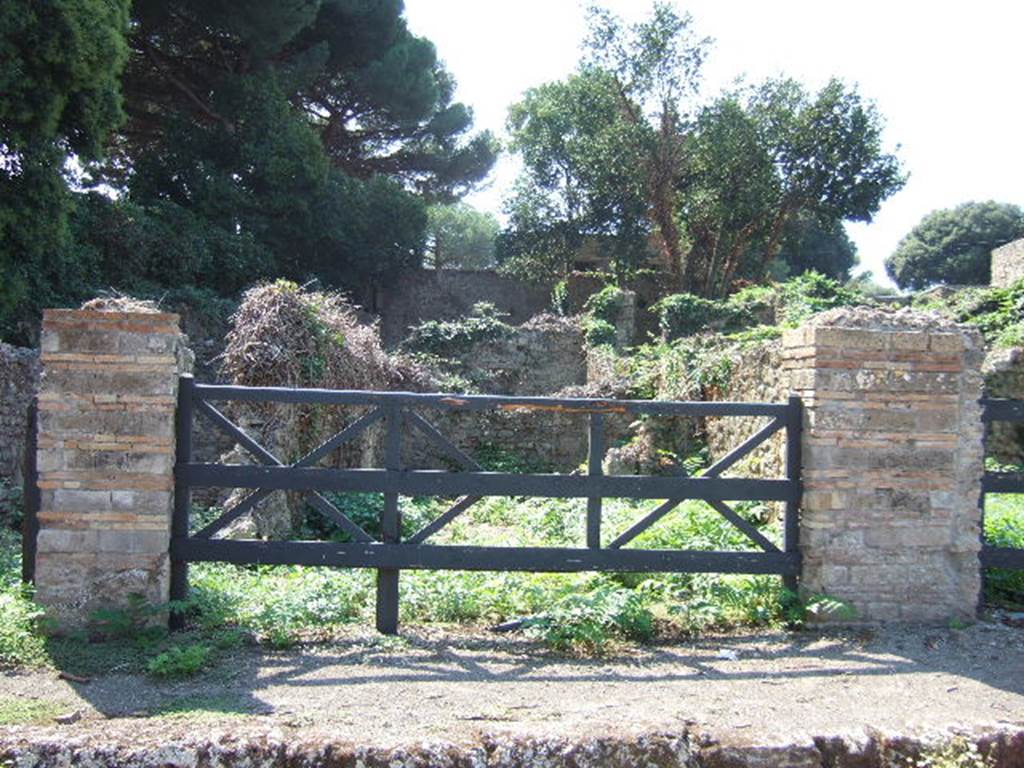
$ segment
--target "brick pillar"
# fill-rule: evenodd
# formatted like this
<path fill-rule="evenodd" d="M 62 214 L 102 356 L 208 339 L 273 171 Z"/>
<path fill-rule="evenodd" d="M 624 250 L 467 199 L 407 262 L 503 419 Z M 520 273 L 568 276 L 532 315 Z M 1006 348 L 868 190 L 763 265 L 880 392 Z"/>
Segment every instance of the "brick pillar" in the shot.
<path fill-rule="evenodd" d="M 51 310 L 45 311 L 41 343 L 43 371 L 39 395 L 38 464 L 40 504 L 35 575 L 36 597 L 64 630 L 84 626 L 95 609 L 122 605 L 135 592 L 154 605 L 168 600 L 168 549 L 172 503 L 174 451 L 174 420 L 178 374 L 190 364 L 176 315 L 163 313 Z"/>
<path fill-rule="evenodd" d="M 805 403 L 803 458 L 805 491 L 801 514 L 802 588 L 805 593 L 824 593 L 853 605 L 860 620 L 932 621 L 974 616 L 979 596 L 980 485 L 983 468 L 982 422 L 980 416 L 982 341 L 977 331 L 918 313 L 835 310 L 817 317 L 814 324 L 783 334 L 783 356 L 794 389 Z"/>

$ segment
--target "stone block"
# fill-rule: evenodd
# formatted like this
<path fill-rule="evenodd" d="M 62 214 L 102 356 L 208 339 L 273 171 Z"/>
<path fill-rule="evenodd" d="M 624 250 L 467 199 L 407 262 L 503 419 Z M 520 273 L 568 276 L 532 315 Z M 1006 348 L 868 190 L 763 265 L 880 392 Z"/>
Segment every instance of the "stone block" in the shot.
<path fill-rule="evenodd" d="M 64 629 L 84 626 L 95 609 L 123 605 L 134 592 L 153 604 L 167 601 L 169 580 L 168 557 L 174 462 L 174 410 L 179 374 L 190 358 L 181 347 L 176 316 L 164 314 L 61 311 L 46 311 L 42 337 L 43 357 L 38 464 L 41 507 L 36 579 L 37 597 Z"/>
<path fill-rule="evenodd" d="M 96 545 L 97 551 L 102 553 L 141 554 L 159 555 L 167 552 L 169 544 L 169 530 L 160 531 L 148 530 L 99 530 Z"/>
<path fill-rule="evenodd" d="M 173 493 L 166 491 L 114 490 L 111 494 L 111 506 L 112 510 L 129 511 L 141 515 L 159 516 L 169 514 L 173 504 Z"/>
<path fill-rule="evenodd" d="M 978 586 L 978 515 L 974 508 L 979 490 L 981 422 L 976 401 L 980 393 L 976 333 L 953 326 L 936 329 L 935 321 L 905 313 L 906 328 L 897 323 L 897 315 L 836 309 L 840 327 L 823 324 L 790 338 L 801 343 L 800 356 L 787 357 L 792 380 L 801 382 L 805 408 L 803 471 L 805 492 L 801 525 L 801 548 L 804 558 L 803 587 L 850 601 L 865 620 L 902 620 L 960 615 L 975 608 Z"/>
<path fill-rule="evenodd" d="M 171 366 L 161 373 L 150 371 L 126 370 L 114 370 L 112 366 L 105 369 L 61 368 L 45 367 L 40 390 L 45 393 L 57 393 L 72 392 L 78 394 L 112 393 L 142 395 L 174 395 L 177 387 L 176 371 Z"/>
<path fill-rule="evenodd" d="M 820 347 L 829 347 L 841 349 L 884 350 L 888 347 L 890 334 L 874 330 L 854 328 L 830 327 L 815 327 L 808 340 L 810 344 Z"/>

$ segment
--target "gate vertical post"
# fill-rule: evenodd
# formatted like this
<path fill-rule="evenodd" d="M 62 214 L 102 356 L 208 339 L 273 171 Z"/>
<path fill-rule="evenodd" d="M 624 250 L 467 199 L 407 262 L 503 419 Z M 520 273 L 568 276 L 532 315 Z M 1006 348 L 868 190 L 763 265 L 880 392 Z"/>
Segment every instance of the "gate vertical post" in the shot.
<path fill-rule="evenodd" d="M 588 446 L 588 475 L 593 476 L 599 476 L 603 474 L 602 464 L 605 452 L 604 427 L 604 419 L 602 413 L 592 413 L 589 417 Z M 594 549 L 600 548 L 601 535 L 602 497 L 598 496 L 592 496 L 587 499 L 587 547 Z"/>
<path fill-rule="evenodd" d="M 175 428 L 176 434 L 176 464 L 174 472 L 174 482 L 175 494 L 172 514 L 170 550 L 171 554 L 170 587 L 169 592 L 171 601 L 184 601 L 188 595 L 188 565 L 179 552 L 180 543 L 188 537 L 190 524 L 191 490 L 183 472 L 184 465 L 192 463 L 192 445 L 194 379 L 190 374 L 179 377 L 178 397 Z M 170 628 L 174 630 L 184 628 L 184 615 L 179 611 L 172 611 L 170 615 Z"/>
<path fill-rule="evenodd" d="M 399 604 L 399 570 L 392 568 L 382 568 L 377 570 L 376 615 L 376 628 L 381 634 L 392 635 L 398 634 Z M 402 412 L 399 407 L 390 407 L 387 412 L 387 424 L 385 442 L 385 468 L 389 471 L 401 471 L 401 448 Z M 381 518 L 381 541 L 386 544 L 394 544 L 400 542 L 401 532 L 401 522 L 398 492 L 385 492 L 384 497 L 384 506 Z"/>
<path fill-rule="evenodd" d="M 38 484 L 37 457 L 37 435 L 38 413 L 36 402 L 34 398 L 29 407 L 27 436 L 25 448 L 23 480 L 24 484 L 24 517 L 22 525 L 22 582 L 28 584 L 35 580 L 35 565 L 39 524 L 38 516 L 40 495 Z"/>
<path fill-rule="evenodd" d="M 802 453 L 801 449 L 803 412 L 800 396 L 789 394 L 786 428 L 786 454 L 785 461 L 786 477 L 790 484 L 790 494 L 785 503 L 784 532 L 784 551 L 788 554 L 798 554 L 800 550 L 799 537 L 800 524 L 799 515 L 800 500 L 802 495 L 801 470 L 802 462 Z M 784 587 L 795 594 L 798 589 L 798 575 L 788 573 L 783 579 Z"/>

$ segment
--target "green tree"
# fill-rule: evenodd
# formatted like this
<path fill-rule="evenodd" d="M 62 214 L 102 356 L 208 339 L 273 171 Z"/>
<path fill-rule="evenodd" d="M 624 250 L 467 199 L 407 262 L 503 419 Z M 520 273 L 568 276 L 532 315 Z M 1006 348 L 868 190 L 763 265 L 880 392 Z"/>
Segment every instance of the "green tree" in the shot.
<path fill-rule="evenodd" d="M 705 295 L 726 295 L 742 265 L 751 279 L 764 279 L 796 222 L 820 222 L 835 228 L 843 220 L 870 221 L 883 200 L 902 187 L 904 180 L 898 160 L 881 149 L 881 118 L 873 106 L 864 102 L 857 91 L 834 79 L 814 95 L 791 79 L 780 79 L 722 96 L 700 114 L 694 133 L 694 172 L 682 190 L 681 212 L 693 246 L 688 261 L 690 284 L 700 287 Z"/>
<path fill-rule="evenodd" d="M 499 222 L 493 214 L 480 211 L 464 203 L 447 205 L 434 205 L 427 210 L 427 263 L 435 269 L 449 268 L 486 269 L 494 266 L 495 242 L 500 229 Z"/>
<path fill-rule="evenodd" d="M 815 271 L 833 279 L 844 282 L 850 279 L 850 272 L 858 263 L 856 246 L 849 237 L 842 222 L 833 220 L 822 220 L 812 215 L 802 214 L 791 219 L 785 229 L 781 246 L 773 264 L 773 272 L 782 276 L 798 275 L 810 271 Z M 755 257 L 755 263 L 760 266 L 759 260 Z"/>
<path fill-rule="evenodd" d="M 60 299 L 58 286 L 76 284 L 76 265 L 63 255 L 68 243 L 68 215 L 73 203 L 63 175 L 70 152 L 83 164 L 97 158 L 109 132 L 123 120 L 119 77 L 127 57 L 128 0 L 55 0 L 43 3 L 32 0 L 0 0 L 0 334 L 25 340 L 24 319 L 45 302 Z"/>
<path fill-rule="evenodd" d="M 487 173 L 495 158 L 496 146 L 490 134 L 468 135 L 472 120 L 470 109 L 452 101 L 454 82 L 438 60 L 433 44 L 408 32 L 401 0 L 315 0 L 208 3 L 197 0 L 137 0 L 125 92 L 129 118 L 119 144 L 120 156 L 108 169 L 109 178 L 120 178 L 134 201 L 145 206 L 168 199 L 226 231 L 248 235 L 273 255 L 275 272 L 300 279 L 310 274 L 350 284 L 362 279 L 380 280 L 421 259 L 424 240 L 424 201 L 456 199 Z"/>
<path fill-rule="evenodd" d="M 964 203 L 954 208 L 934 211 L 926 216 L 901 240 L 896 249 L 884 262 L 888 275 L 903 289 L 918 290 L 937 283 L 987 285 L 990 281 L 991 251 L 999 246 L 1024 236 L 1024 210 L 1017 205 L 989 201 Z"/>
<path fill-rule="evenodd" d="M 507 269 L 537 277 L 565 274 L 585 242 L 592 243 L 620 269 L 626 269 L 647 254 L 647 204 L 640 170 L 646 125 L 623 121 L 619 113 L 620 100 L 614 79 L 605 71 L 588 68 L 562 82 L 549 83 L 528 91 L 522 102 L 510 107 L 509 124 L 513 149 L 521 154 L 525 168 L 505 206 L 510 224 L 499 243 L 498 252 Z"/>
<path fill-rule="evenodd" d="M 648 20 L 626 27 L 605 11 L 592 11 L 590 39 L 577 75 L 533 90 L 509 112 L 513 147 L 523 157 L 524 173 L 508 205 L 511 224 L 502 237 L 501 255 L 524 253 L 556 263 L 568 263 L 581 242 L 596 237 L 608 256 L 617 248 L 635 262 L 643 260 L 650 243 L 673 278 L 674 288 L 710 296 L 725 295 L 740 273 L 764 279 L 782 247 L 789 224 L 802 215 L 824 222 L 869 221 L 883 200 L 904 184 L 899 162 L 881 147 L 881 116 L 852 89 L 834 79 L 815 95 L 788 78 L 723 94 L 699 112 L 691 109 L 708 43 L 694 34 L 690 17 L 677 15 L 669 6 L 657 2 Z"/>

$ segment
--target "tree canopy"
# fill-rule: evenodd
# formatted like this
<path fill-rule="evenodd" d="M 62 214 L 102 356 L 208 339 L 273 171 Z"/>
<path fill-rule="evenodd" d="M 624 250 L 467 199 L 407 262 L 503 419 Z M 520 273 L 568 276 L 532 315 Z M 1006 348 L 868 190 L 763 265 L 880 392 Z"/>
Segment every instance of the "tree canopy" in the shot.
<path fill-rule="evenodd" d="M 507 204 L 511 224 L 502 237 L 499 253 L 517 269 L 557 272 L 565 269 L 584 240 L 595 239 L 620 273 L 653 255 L 673 277 L 676 289 L 710 296 L 727 294 L 738 275 L 764 278 L 786 239 L 787 229 L 798 217 L 820 221 L 827 230 L 844 220 L 869 221 L 883 200 L 901 187 L 904 181 L 898 160 L 882 149 L 882 116 L 852 88 L 834 79 L 814 94 L 793 80 L 782 78 L 724 93 L 702 107 L 697 101 L 701 67 L 710 42 L 695 35 L 691 17 L 678 15 L 667 4 L 655 4 L 651 18 L 627 27 L 603 10 L 591 11 L 591 35 L 577 72 L 567 79 L 534 88 L 509 113 L 512 148 L 523 158 L 524 172 Z"/>
<path fill-rule="evenodd" d="M 4 187 L 0 188 L 0 258 L 16 263 L 30 239 L 67 268 L 30 264 L 25 279 L 67 296 L 102 285 L 130 286 L 122 281 L 200 283 L 228 293 L 265 274 L 347 285 L 386 280 L 424 257 L 428 205 L 455 201 L 489 173 L 498 145 L 489 133 L 472 134 L 472 110 L 453 100 L 455 85 L 431 42 L 408 31 L 401 0 L 227 0 L 134 0 L 130 12 L 127 0 L 0 0 L 0 153 Z M 76 187 L 103 185 L 108 194 L 82 196 L 59 176 L 68 158 L 79 172 Z M 172 235 L 177 248 L 150 248 L 157 233 Z M 64 217 L 25 217 L 29 203 L 41 211 L 64 211 Z M 45 239 L 38 230 L 40 219 L 58 222 Z"/>
<path fill-rule="evenodd" d="M 448 268 L 485 269 L 494 267 L 495 243 L 501 226 L 493 214 L 480 211 L 463 202 L 449 205 L 435 205 L 428 209 L 426 263 L 436 269 Z"/>
<path fill-rule="evenodd" d="M 991 251 L 999 246 L 1024 236 L 1024 210 L 1017 205 L 988 201 L 964 203 L 953 208 L 934 211 L 926 216 L 901 240 L 896 249 L 885 261 L 886 272 L 901 288 L 917 290 L 936 283 L 955 284 L 990 284 Z"/>
<path fill-rule="evenodd" d="M 0 330 L 9 332 L 18 320 L 18 310 L 26 301 L 47 302 L 69 267 L 62 251 L 68 240 L 68 215 L 73 203 L 63 175 L 69 152 L 87 160 L 97 157 L 108 134 L 123 121 L 119 79 L 127 57 L 128 0 L 57 0 L 43 4 L 21 0 L 0 0 Z"/>

